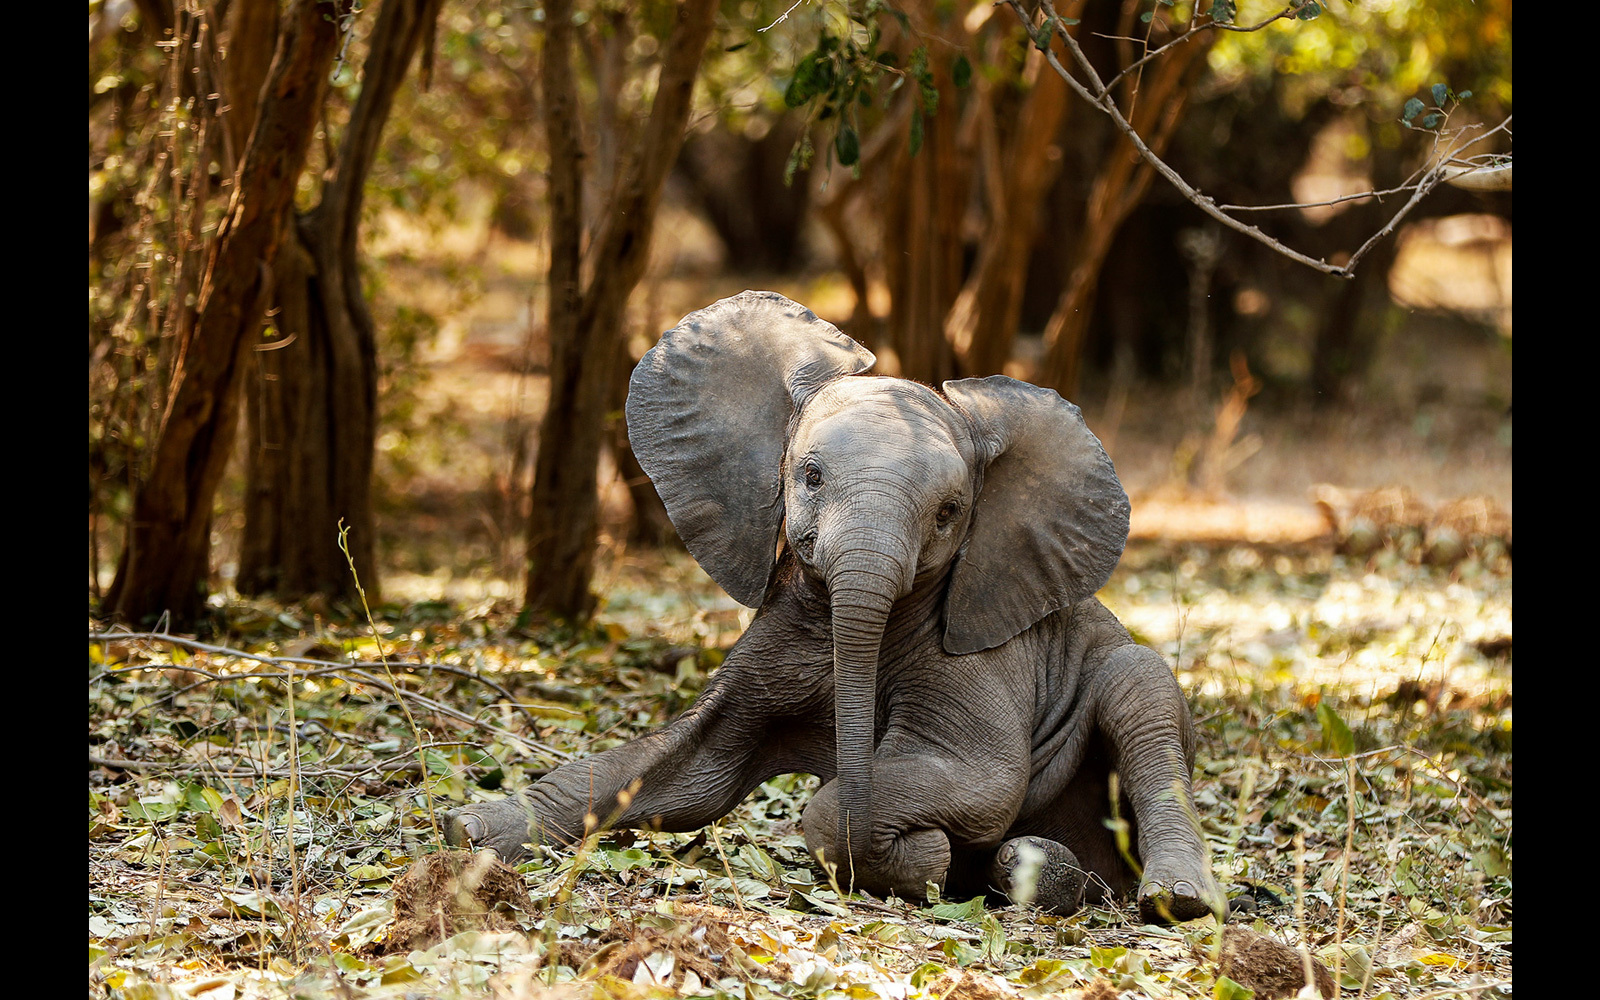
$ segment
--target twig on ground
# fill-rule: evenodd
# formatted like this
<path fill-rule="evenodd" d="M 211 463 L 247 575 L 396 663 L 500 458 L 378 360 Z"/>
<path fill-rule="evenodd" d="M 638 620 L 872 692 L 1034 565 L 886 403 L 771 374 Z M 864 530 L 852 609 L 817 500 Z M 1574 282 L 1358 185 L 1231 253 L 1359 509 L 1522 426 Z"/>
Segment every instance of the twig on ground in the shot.
<path fill-rule="evenodd" d="M 333 674 L 347 674 L 398 699 L 409 699 L 433 712 L 467 725 L 506 737 L 515 743 L 527 746 L 557 759 L 570 760 L 575 755 L 510 731 L 378 678 L 369 671 L 384 664 L 361 662 L 341 663 L 298 657 L 274 657 L 206 643 L 167 633 L 113 633 L 88 633 L 89 642 L 124 641 L 148 641 L 168 643 L 191 650 L 252 661 L 278 668 L 279 672 L 220 673 L 189 664 L 147 664 L 110 668 L 91 677 L 90 684 L 109 674 L 154 670 L 177 670 L 197 674 L 207 680 L 177 690 L 145 706 L 145 710 L 205 683 L 245 679 L 269 679 L 291 681 Z M 407 667 L 440 670 L 472 679 L 492 688 L 536 724 L 537 719 L 502 686 L 463 668 L 440 664 L 406 664 Z M 297 669 L 300 664 L 312 666 L 310 670 Z"/>

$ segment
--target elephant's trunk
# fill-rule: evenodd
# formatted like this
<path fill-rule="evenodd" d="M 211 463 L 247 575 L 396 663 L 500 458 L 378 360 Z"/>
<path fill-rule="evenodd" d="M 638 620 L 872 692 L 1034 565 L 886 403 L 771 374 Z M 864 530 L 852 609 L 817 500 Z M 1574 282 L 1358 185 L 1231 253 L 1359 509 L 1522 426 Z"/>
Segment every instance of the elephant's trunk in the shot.
<path fill-rule="evenodd" d="M 884 630 L 895 600 L 910 590 L 916 554 L 904 552 L 891 533 L 880 531 L 865 532 L 836 550 L 828 575 L 834 642 L 835 717 L 839 808 L 836 846 L 841 856 L 835 859 L 841 881 L 853 881 L 853 873 L 863 867 L 869 855 L 872 826 L 872 766 L 874 754 L 877 668 Z"/>

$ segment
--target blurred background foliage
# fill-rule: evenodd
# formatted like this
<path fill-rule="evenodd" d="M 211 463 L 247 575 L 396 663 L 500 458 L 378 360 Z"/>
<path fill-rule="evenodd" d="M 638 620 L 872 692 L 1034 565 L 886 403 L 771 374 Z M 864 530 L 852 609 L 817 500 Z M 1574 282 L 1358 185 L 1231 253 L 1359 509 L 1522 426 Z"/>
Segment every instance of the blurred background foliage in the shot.
<path fill-rule="evenodd" d="M 1311 480 L 1373 488 L 1410 469 L 1409 487 L 1435 500 L 1478 491 L 1510 506 L 1510 195 L 1438 189 L 1348 282 L 1315 273 L 1213 224 L 1131 157 L 1108 121 L 1064 91 L 1011 8 L 943 0 L 778 3 L 728 0 L 716 6 L 681 150 L 665 181 L 647 267 L 613 336 L 632 359 L 685 312 L 747 287 L 772 287 L 804 302 L 879 353 L 882 370 L 930 380 L 1002 371 L 1053 386 L 1083 404 L 1136 496 L 1169 485 L 1304 499 Z M 549 153 L 539 73 L 546 34 L 545 3 L 445 0 L 394 102 L 366 177 L 357 263 L 375 334 L 374 577 L 407 592 L 474 576 L 493 594 L 515 596 L 549 370 Z M 98 601 L 124 551 L 136 494 L 144 488 L 187 328 L 243 149 L 221 139 L 228 116 L 205 78 L 243 49 L 229 31 L 230 0 L 94 0 L 90 3 L 89 484 L 91 598 Z M 1427 160 L 1434 136 L 1401 122 L 1405 102 L 1440 83 L 1469 92 L 1443 128 L 1490 127 L 1511 114 L 1511 3 L 1336 0 L 1312 19 L 1286 18 L 1255 32 L 1206 31 L 1113 88 L 1125 112 L 1182 175 L 1223 204 L 1291 204 L 1398 186 Z M 662 55 L 687 6 L 586 0 L 575 5 L 573 66 L 583 166 L 583 242 L 592 251 L 634 140 L 653 115 Z M 300 213 L 314 210 L 365 82 L 381 1 L 352 7 L 295 195 Z M 1106 79 L 1196 17 L 1189 3 L 1068 1 L 1057 7 Z M 1251 221 L 1310 256 L 1338 261 L 1384 224 L 1405 196 L 1251 215 Z M 617 426 L 601 456 L 601 550 L 614 556 L 663 533 Z M 211 508 L 209 589 L 225 593 L 236 573 L 251 473 L 236 454 Z M 1199 468 L 1254 435 L 1257 444 L 1202 484 Z M 1254 24 L 1283 8 L 1245 0 L 1235 23 Z M 269 312 L 260 325 L 265 342 L 288 337 Z M 251 352 L 240 381 L 261 380 L 261 353 Z M 1466 455 L 1478 478 L 1451 478 Z"/>

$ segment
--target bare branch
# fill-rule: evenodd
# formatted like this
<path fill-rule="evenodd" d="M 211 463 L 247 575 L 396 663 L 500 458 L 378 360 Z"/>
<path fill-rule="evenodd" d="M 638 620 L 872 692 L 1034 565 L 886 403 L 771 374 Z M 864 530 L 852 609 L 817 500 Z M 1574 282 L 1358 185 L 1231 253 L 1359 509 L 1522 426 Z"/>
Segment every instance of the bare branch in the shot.
<path fill-rule="evenodd" d="M 1256 24 L 1242 27 L 1209 20 L 1190 28 L 1167 43 L 1149 52 L 1123 69 L 1104 84 L 1107 91 L 1118 83 L 1122 78 L 1173 47 L 1188 41 L 1198 33 L 1211 29 L 1247 33 L 1258 31 L 1278 20 L 1294 16 L 1308 0 L 1297 0 L 1278 13 Z M 1118 36 L 1100 35 L 1100 37 L 1113 38 Z M 1142 41 L 1139 39 L 1128 39 L 1132 41 Z"/>
<path fill-rule="evenodd" d="M 1088 86 L 1072 74 L 1048 47 L 1043 52 L 1049 64 L 1081 98 L 1109 116 L 1120 131 L 1126 135 L 1142 158 L 1201 210 L 1229 228 L 1255 239 L 1278 253 L 1327 274 L 1345 278 L 1353 277 L 1355 264 L 1379 241 L 1390 234 L 1423 197 L 1444 181 L 1480 175 L 1483 180 L 1463 183 L 1487 190 L 1506 189 L 1488 185 L 1509 184 L 1509 165 L 1505 165 L 1503 181 L 1497 170 L 1502 165 L 1491 158 L 1482 164 L 1458 159 L 1459 152 L 1502 130 L 1509 132 L 1510 116 L 1497 127 L 1460 143 L 1440 157 L 1437 150 L 1443 134 L 1436 134 L 1434 155 L 1399 188 L 1343 196 L 1328 202 L 1265 206 L 1218 206 L 1213 199 L 1202 194 L 1166 163 L 1150 148 L 1129 122 L 1110 93 L 1111 86 L 1150 59 L 1208 27 L 1253 31 L 1298 12 L 1308 0 L 1297 0 L 1272 18 L 1244 29 L 1210 22 L 1197 26 L 1124 68 L 1108 83 L 1103 81 L 1048 0 L 1040 5 L 1054 34 L 1059 35 L 1089 82 Z M 1300 253 L 1258 229 L 1231 216 L 1229 211 L 1257 211 L 1312 207 L 1388 195 L 1408 191 L 1413 192 L 1409 200 L 1341 266 Z M 1017 0 L 1005 0 L 1032 35 L 1034 21 Z"/>
<path fill-rule="evenodd" d="M 1152 151 L 1123 115 L 1076 41 L 1062 26 L 1052 4 L 1045 0 L 1042 6 L 1049 16 L 1055 32 L 1064 40 L 1075 60 L 1093 83 L 1094 93 L 1062 66 L 1053 51 L 1046 51 L 1045 55 L 1050 65 L 1081 98 L 1108 115 L 1150 165 L 1198 207 L 1224 225 L 1262 243 L 1289 258 L 1325 273 L 1348 278 L 1352 276 L 1348 269 L 1309 257 L 1283 244 L 1255 227 L 1242 222 L 1218 209 L 1213 199 L 1203 195 Z M 1007 0 L 1026 28 L 1031 25 L 1017 0 Z"/>
<path fill-rule="evenodd" d="M 368 671 L 381 668 L 385 664 L 360 662 L 340 663 L 296 657 L 273 657 L 206 643 L 167 633 L 91 633 L 87 636 L 90 642 L 129 641 L 146 641 L 166 643 L 195 651 L 257 662 L 278 669 L 277 673 L 255 672 L 243 674 L 228 674 L 210 671 L 189 664 L 153 664 L 111 668 L 90 678 L 91 683 L 106 675 L 145 670 L 180 670 L 201 676 L 206 680 L 173 692 L 168 699 L 206 683 L 246 678 L 285 680 L 289 681 L 333 674 L 346 674 L 397 699 L 407 699 L 435 713 L 469 726 L 508 737 L 516 742 L 558 759 L 572 759 L 572 754 L 530 739 L 474 717 L 428 697 L 393 686 Z M 537 726 L 537 720 L 506 688 L 469 670 L 445 664 L 403 663 L 397 666 L 443 671 L 469 678 L 492 688 Z M 297 664 L 311 665 L 313 670 L 298 669 Z"/>
<path fill-rule="evenodd" d="M 1384 197 L 1414 190 L 1417 185 L 1412 182 L 1381 191 L 1372 190 L 1341 196 L 1321 202 L 1291 203 L 1268 205 L 1238 205 L 1230 204 L 1218 206 L 1220 210 L 1240 212 L 1300 209 L 1312 207 L 1324 207 L 1348 202 L 1376 198 L 1380 200 Z"/>

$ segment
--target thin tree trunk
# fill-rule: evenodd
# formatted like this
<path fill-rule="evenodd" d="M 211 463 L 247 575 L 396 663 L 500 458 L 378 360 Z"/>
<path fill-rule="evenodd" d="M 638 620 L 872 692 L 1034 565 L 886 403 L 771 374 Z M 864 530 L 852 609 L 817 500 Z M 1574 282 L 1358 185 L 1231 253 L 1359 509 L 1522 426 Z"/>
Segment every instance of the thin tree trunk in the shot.
<path fill-rule="evenodd" d="M 615 415 L 615 420 L 608 420 L 609 446 L 619 475 L 628 491 L 633 508 L 633 516 L 629 536 L 632 541 L 655 547 L 670 546 L 682 547 L 670 518 L 651 480 L 638 461 L 628 439 L 624 413 L 631 372 L 627 365 L 618 365 L 614 372 L 612 397 L 608 412 Z"/>
<path fill-rule="evenodd" d="M 993 203 L 988 235 L 981 243 L 978 260 L 947 319 L 946 333 L 958 353 L 963 374 L 981 376 L 1002 372 L 1010 356 L 1021 313 L 1027 273 L 1027 261 L 1038 235 L 1042 200 L 1059 172 L 1060 151 L 1055 145 L 1069 110 L 1067 83 L 1046 65 L 1043 54 L 1030 48 L 1027 72 L 1034 81 L 1021 109 L 1004 173 L 1003 189 Z M 1060 7 L 1064 17 L 1078 17 L 1082 2 Z"/>
<path fill-rule="evenodd" d="M 892 305 L 888 326 L 889 340 L 899 357 L 901 376 L 935 385 L 956 375 L 954 351 L 945 335 L 945 320 L 962 287 L 962 220 L 967 210 L 972 172 L 970 151 L 959 137 L 961 102 L 951 79 L 948 58 L 933 58 L 930 65 L 939 95 L 938 112 L 924 121 L 924 146 L 917 156 L 910 156 L 909 145 L 903 146 L 886 181 L 890 186 L 890 209 L 885 228 L 886 269 Z M 939 22 L 930 4 L 924 4 L 912 15 L 926 31 L 935 31 L 959 47 L 966 37 L 960 19 Z M 907 88 L 903 100 L 914 100 L 911 88 Z"/>
<path fill-rule="evenodd" d="M 211 249 L 190 332 L 181 345 L 172 390 L 147 477 L 136 495 L 125 551 L 106 603 L 128 621 L 144 622 L 170 610 L 174 627 L 192 623 L 202 610 L 209 558 L 209 529 L 212 501 L 230 452 L 237 419 L 239 372 L 270 296 L 272 266 L 292 208 L 295 187 L 317 119 L 346 4 L 295 0 L 281 23 L 278 44 L 251 136 L 235 179 L 231 202 Z"/>
<path fill-rule="evenodd" d="M 536 616 L 580 621 L 591 615 L 596 601 L 590 589 L 598 530 L 598 465 L 614 373 L 623 352 L 623 319 L 628 298 L 644 273 L 662 187 L 683 140 L 695 80 L 717 7 L 715 0 L 684 0 L 677 7 L 675 28 L 664 52 L 651 114 L 627 155 L 588 260 L 588 281 L 579 294 L 571 267 L 576 254 L 565 229 L 556 222 L 568 198 L 582 194 L 575 179 L 552 175 L 552 232 L 565 242 L 552 248 L 550 337 L 552 357 L 549 403 L 540 434 L 528 536 L 527 612 Z M 575 171 L 580 159 L 562 154 L 576 145 L 575 112 L 564 112 L 555 101 L 576 100 L 570 68 L 571 4 L 555 0 L 547 6 L 545 86 L 552 167 L 567 158 Z"/>
<path fill-rule="evenodd" d="M 261 96 L 261 89 L 271 65 L 278 27 L 277 4 L 238 0 L 230 4 L 227 20 L 228 53 L 222 68 L 229 110 L 222 116 L 236 157 L 246 148 Z"/>
<path fill-rule="evenodd" d="M 380 9 L 372 34 L 360 92 L 318 207 L 298 217 L 292 264 L 278 275 L 278 327 L 287 345 L 258 354 L 259 384 L 252 384 L 247 465 L 246 525 L 237 586 L 242 593 L 272 593 L 285 601 L 315 594 L 344 599 L 356 598 L 355 580 L 338 542 L 341 524 L 347 529 L 350 558 L 370 601 L 378 591 L 371 498 L 371 477 L 377 421 L 377 359 L 374 326 L 361 289 L 357 248 L 364 185 L 397 92 L 438 13 L 441 0 L 388 0 Z"/>
<path fill-rule="evenodd" d="M 1147 189 L 1154 172 L 1136 153 L 1130 140 L 1119 132 L 1102 162 L 1073 252 L 1066 284 L 1044 332 L 1046 351 L 1039 380 L 1071 398 L 1077 394 L 1083 351 L 1101 269 L 1119 228 Z M 1214 33 L 1206 33 L 1146 67 L 1129 120 L 1158 155 L 1166 149 L 1190 89 L 1190 71 L 1201 65 Z"/>

